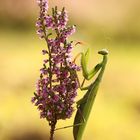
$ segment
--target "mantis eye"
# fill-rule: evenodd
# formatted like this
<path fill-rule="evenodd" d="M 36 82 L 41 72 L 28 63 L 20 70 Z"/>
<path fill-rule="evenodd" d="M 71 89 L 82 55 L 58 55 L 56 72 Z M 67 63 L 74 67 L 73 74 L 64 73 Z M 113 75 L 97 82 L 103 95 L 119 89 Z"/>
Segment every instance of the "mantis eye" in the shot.
<path fill-rule="evenodd" d="M 104 49 L 102 49 L 102 50 L 98 52 L 98 54 L 107 55 L 109 53 L 108 50 Z"/>

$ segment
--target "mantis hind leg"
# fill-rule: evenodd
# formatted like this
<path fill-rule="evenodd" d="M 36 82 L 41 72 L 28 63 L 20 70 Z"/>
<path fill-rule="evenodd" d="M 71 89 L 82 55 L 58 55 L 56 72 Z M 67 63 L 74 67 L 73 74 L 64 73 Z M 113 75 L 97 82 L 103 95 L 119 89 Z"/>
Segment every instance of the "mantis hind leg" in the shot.
<path fill-rule="evenodd" d="M 81 111 L 79 107 L 77 111 L 79 112 L 79 113 L 83 122 L 75 124 L 76 125 L 71 125 L 63 127 L 57 128 L 53 131 L 55 131 L 59 130 L 73 127 L 83 125 L 85 121 L 85 120 L 84 116 L 83 116 Z"/>

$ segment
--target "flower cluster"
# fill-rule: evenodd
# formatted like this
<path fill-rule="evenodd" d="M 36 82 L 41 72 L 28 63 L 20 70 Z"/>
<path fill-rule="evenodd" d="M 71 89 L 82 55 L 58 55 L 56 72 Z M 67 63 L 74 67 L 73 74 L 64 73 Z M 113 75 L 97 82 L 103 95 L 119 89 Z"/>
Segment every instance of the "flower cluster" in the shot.
<path fill-rule="evenodd" d="M 74 109 L 73 106 L 74 101 L 75 97 L 77 94 L 78 84 L 76 72 L 80 70 L 80 67 L 75 64 L 71 59 L 71 52 L 73 47 L 72 42 L 68 42 L 68 37 L 74 33 L 76 28 L 75 26 L 66 26 L 68 21 L 68 17 L 65 8 L 62 9 L 62 11 L 58 11 L 56 7 L 52 9 L 52 16 L 51 16 L 47 14 L 48 8 L 48 4 L 47 0 L 38 0 L 38 3 L 40 7 L 40 15 L 37 22 L 38 33 L 41 38 L 44 38 L 47 43 L 48 49 L 42 50 L 42 54 L 47 58 L 43 61 L 43 66 L 40 70 L 40 77 L 37 82 L 36 85 L 36 92 L 34 93 L 34 97 L 32 98 L 32 102 L 37 106 L 40 112 L 40 117 L 42 118 L 46 118 L 50 123 L 60 119 L 63 119 L 70 118 Z M 53 32 L 55 37 L 51 38 L 50 35 L 49 31 Z"/>
<path fill-rule="evenodd" d="M 44 24 L 44 20 L 46 17 L 46 16 L 48 9 L 48 0 L 37 0 L 38 5 L 40 8 L 40 14 L 37 20 L 36 25 L 38 28 L 37 33 L 40 37 L 41 38 L 45 37 L 46 33 L 43 31 L 45 31 Z"/>
<path fill-rule="evenodd" d="M 53 14 L 51 17 L 50 15 L 46 16 L 45 22 L 47 27 L 52 29 L 56 29 L 56 28 L 61 30 L 61 29 L 65 28 L 66 25 L 68 20 L 67 12 L 64 7 L 61 12 L 59 11 L 58 13 L 57 8 L 54 9 L 53 10 Z"/>

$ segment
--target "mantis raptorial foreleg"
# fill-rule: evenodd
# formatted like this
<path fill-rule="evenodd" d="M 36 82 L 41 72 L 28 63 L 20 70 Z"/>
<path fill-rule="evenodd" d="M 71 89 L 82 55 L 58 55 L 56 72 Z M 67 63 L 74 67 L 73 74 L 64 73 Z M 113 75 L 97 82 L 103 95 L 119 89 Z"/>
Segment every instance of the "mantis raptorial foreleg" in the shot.
<path fill-rule="evenodd" d="M 84 55 L 84 53 L 81 53 L 82 57 L 81 58 L 81 63 L 83 75 L 86 80 L 90 80 L 100 69 L 102 65 L 101 63 L 97 64 L 93 69 L 89 71 L 87 70 L 87 66 L 89 55 L 89 48 Z"/>
<path fill-rule="evenodd" d="M 83 84 L 80 84 L 78 76 L 77 77 L 79 85 L 79 88 L 82 90 L 88 90 L 89 86 L 85 87 L 83 87 L 85 82 L 85 80 L 89 80 L 92 79 L 101 68 L 102 67 L 102 63 L 97 64 L 92 70 L 88 71 L 87 66 L 89 55 L 89 48 L 84 55 L 84 53 L 79 53 L 74 60 L 74 62 L 75 62 L 77 58 L 81 55 L 81 63 L 82 71 L 84 79 L 82 83 Z"/>

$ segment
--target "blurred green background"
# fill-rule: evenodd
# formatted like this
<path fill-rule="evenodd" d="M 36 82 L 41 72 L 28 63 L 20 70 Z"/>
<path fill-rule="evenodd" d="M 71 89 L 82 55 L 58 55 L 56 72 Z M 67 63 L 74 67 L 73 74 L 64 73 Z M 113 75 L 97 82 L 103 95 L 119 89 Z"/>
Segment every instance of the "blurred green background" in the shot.
<path fill-rule="evenodd" d="M 78 46 L 74 48 L 73 55 L 74 56 L 79 52 L 84 51 L 90 47 L 91 49 L 91 55 L 89 65 L 91 68 L 102 59 L 96 52 L 102 48 L 106 48 L 110 51 L 109 59 L 103 80 L 99 91 L 86 129 L 84 135 L 83 140 L 140 140 L 140 15 L 140 0 L 117 0 L 85 0 L 50 0 L 50 6 L 59 5 L 59 8 L 66 6 L 69 13 L 70 19 L 69 24 L 77 24 L 77 32 L 71 39 L 75 41 L 79 41 L 83 42 L 83 46 Z M 39 113 L 35 107 L 31 104 L 30 99 L 33 95 L 35 88 L 35 82 L 39 75 L 39 70 L 41 67 L 43 58 L 40 51 L 45 47 L 45 43 L 39 39 L 35 32 L 34 24 L 38 15 L 38 8 L 35 0 L 5 0 L 0 2 L 0 140 L 48 140 L 49 128 L 47 121 L 39 119 Z M 56 132 L 55 136 L 56 140 L 72 140 L 72 128 L 59 131 Z M 73 118 L 66 121 L 60 121 L 57 127 L 61 127 L 72 124 Z M 79 92 L 78 100 L 84 93 Z"/>

